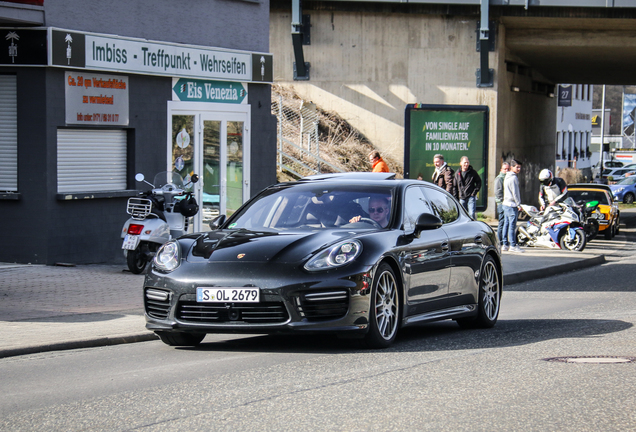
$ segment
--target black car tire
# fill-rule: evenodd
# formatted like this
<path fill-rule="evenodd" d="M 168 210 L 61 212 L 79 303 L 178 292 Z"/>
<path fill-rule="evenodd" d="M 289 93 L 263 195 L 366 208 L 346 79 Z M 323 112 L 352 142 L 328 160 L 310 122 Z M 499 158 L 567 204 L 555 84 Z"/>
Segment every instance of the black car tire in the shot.
<path fill-rule="evenodd" d="M 615 226 L 611 225 L 607 227 L 607 228 L 604 232 L 604 236 L 605 240 L 611 240 L 614 236 L 614 227 Z"/>
<path fill-rule="evenodd" d="M 460 327 L 465 328 L 492 328 L 496 323 L 498 319 L 502 289 L 502 284 L 498 269 L 492 256 L 487 256 L 484 261 L 480 275 L 478 307 L 477 315 L 469 318 L 462 318 L 456 320 Z"/>
<path fill-rule="evenodd" d="M 141 244 L 134 250 L 128 250 L 126 260 L 127 258 L 127 265 L 130 271 L 134 274 L 141 274 L 144 270 L 146 266 L 147 262 L 146 254 L 142 250 L 142 246 Z"/>
<path fill-rule="evenodd" d="M 204 333 L 196 333 L 174 332 L 157 332 L 156 334 L 159 336 L 162 342 L 170 346 L 191 346 L 193 347 L 199 345 L 204 338 L 206 334 Z"/>
<path fill-rule="evenodd" d="M 385 348 L 390 346 L 394 340 L 396 336 L 400 320 L 400 297 L 398 293 L 398 285 L 392 268 L 386 263 L 382 263 L 378 268 L 373 282 L 370 300 L 371 304 L 369 316 L 369 330 L 365 337 L 365 343 L 370 348 Z"/>
<path fill-rule="evenodd" d="M 567 234 L 560 236 L 562 237 L 558 240 L 562 250 L 579 251 L 579 252 L 583 251 L 586 245 L 587 241 L 585 232 L 581 229 L 574 229 L 575 238 L 567 242 Z"/>
<path fill-rule="evenodd" d="M 635 198 L 634 194 L 630 193 L 628 193 L 624 195 L 623 200 L 624 203 L 629 204 L 633 203 Z"/>

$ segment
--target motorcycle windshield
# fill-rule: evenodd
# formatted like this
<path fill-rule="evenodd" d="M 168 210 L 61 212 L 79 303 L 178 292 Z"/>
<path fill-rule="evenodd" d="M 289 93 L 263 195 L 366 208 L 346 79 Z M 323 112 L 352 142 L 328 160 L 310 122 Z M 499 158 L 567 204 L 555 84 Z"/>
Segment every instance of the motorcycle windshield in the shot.
<path fill-rule="evenodd" d="M 169 172 L 160 172 L 155 176 L 153 184 L 156 188 L 160 188 L 167 184 L 172 184 L 179 188 L 183 188 L 183 180 L 180 174 L 173 172 Z"/>

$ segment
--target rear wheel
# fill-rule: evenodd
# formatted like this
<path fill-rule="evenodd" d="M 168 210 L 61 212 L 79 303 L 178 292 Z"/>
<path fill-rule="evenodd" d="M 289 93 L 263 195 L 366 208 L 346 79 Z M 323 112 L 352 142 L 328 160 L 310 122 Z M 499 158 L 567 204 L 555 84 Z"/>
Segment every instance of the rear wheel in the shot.
<path fill-rule="evenodd" d="M 384 263 L 378 267 L 374 280 L 371 296 L 371 306 L 369 320 L 369 330 L 365 338 L 366 345 L 371 348 L 385 348 L 391 345 L 396 336 L 399 325 L 400 307 L 400 302 L 398 292 L 398 285 L 392 268 L 388 264 Z"/>
<path fill-rule="evenodd" d="M 130 271 L 134 274 L 138 274 L 142 273 L 146 266 L 147 261 L 146 254 L 142 250 L 142 246 L 141 244 L 134 250 L 128 250 L 127 255 L 127 265 Z"/>
<path fill-rule="evenodd" d="M 205 336 L 205 333 L 196 333 L 174 332 L 157 332 L 157 334 L 160 338 L 162 342 L 170 346 L 198 346 Z"/>
<path fill-rule="evenodd" d="M 491 256 L 486 256 L 480 276 L 479 291 L 478 312 L 476 317 L 458 319 L 457 322 L 462 328 L 490 328 L 494 326 L 498 318 L 502 288 L 502 284 L 497 267 L 494 260 Z"/>
<path fill-rule="evenodd" d="M 517 228 L 515 234 L 517 246 L 525 246 L 528 240 L 528 238 Z"/>
<path fill-rule="evenodd" d="M 586 223 L 586 229 L 585 229 L 587 237 L 587 241 L 591 241 L 592 240 L 598 235 L 599 229 L 599 225 L 598 220 L 594 219 L 589 219 Z"/>
<path fill-rule="evenodd" d="M 573 229 L 574 235 L 570 237 L 570 229 L 566 229 L 566 232 L 561 237 L 559 242 L 562 249 L 573 251 L 583 251 L 586 245 L 586 237 L 585 233 L 583 229 Z"/>

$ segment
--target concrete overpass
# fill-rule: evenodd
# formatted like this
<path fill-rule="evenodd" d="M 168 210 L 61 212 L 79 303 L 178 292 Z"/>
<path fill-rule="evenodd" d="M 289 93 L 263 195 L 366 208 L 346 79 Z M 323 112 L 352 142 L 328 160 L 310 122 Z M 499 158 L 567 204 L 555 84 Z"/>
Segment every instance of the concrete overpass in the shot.
<path fill-rule="evenodd" d="M 487 181 L 491 186 L 502 160 L 514 157 L 523 161 L 522 193 L 526 202 L 535 202 L 538 189 L 536 178 L 541 168 L 554 167 L 556 116 L 555 86 L 559 83 L 604 84 L 636 84 L 636 0 L 518 0 L 390 1 L 303 1 L 302 8 L 305 26 L 293 26 L 293 4 L 288 0 L 272 0 L 270 11 L 270 50 L 275 56 L 275 81 L 294 87 L 303 98 L 342 115 L 367 136 L 380 151 L 389 153 L 399 160 L 403 158 L 404 108 L 407 103 L 468 105 L 487 105 L 490 109 Z M 308 43 L 301 46 L 304 62 L 308 63 L 307 76 L 300 76 L 294 68 L 298 55 L 297 33 Z M 479 76 L 485 65 L 492 71 L 489 82 Z M 481 26 L 485 5 L 489 27 Z M 485 34 L 489 41 L 486 50 L 481 50 Z"/>

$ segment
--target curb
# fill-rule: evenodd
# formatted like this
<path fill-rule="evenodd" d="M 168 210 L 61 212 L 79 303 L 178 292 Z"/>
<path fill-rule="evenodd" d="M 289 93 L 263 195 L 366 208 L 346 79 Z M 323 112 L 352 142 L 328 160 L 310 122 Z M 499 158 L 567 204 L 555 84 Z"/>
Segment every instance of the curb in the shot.
<path fill-rule="evenodd" d="M 602 264 L 607 262 L 605 255 L 604 254 L 598 256 L 557 266 L 548 267 L 543 269 L 530 270 L 522 272 L 504 275 L 504 285 L 508 284 L 512 285 L 515 284 L 544 278 L 568 272 Z"/>
<path fill-rule="evenodd" d="M 46 352 L 99 347 L 123 344 L 141 342 L 151 341 L 159 339 L 157 335 L 153 333 L 145 333 L 141 334 L 117 337 L 110 337 L 63 342 L 45 345 L 24 347 L 0 350 L 0 359 L 9 357 L 41 353 Z"/>

